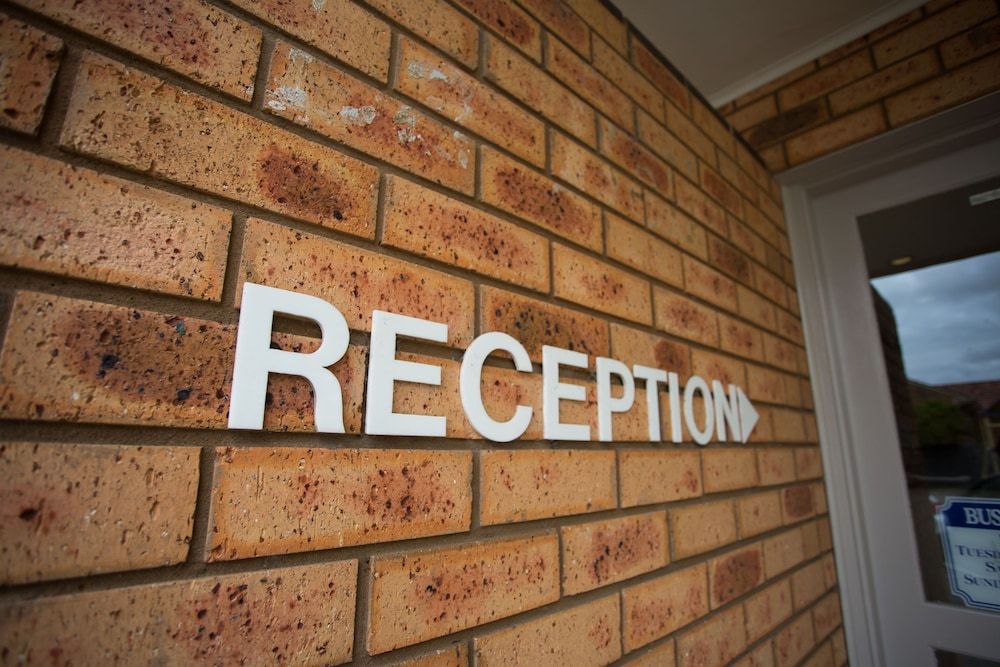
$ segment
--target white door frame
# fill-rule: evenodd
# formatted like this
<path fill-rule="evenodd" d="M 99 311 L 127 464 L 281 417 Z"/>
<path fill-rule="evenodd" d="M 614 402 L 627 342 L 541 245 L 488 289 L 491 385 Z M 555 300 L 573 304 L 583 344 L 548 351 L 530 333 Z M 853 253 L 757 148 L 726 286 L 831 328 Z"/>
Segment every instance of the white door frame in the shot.
<path fill-rule="evenodd" d="M 780 176 L 796 274 L 822 450 L 848 652 L 852 665 L 934 664 L 928 645 L 953 651 L 1000 658 L 1000 639 L 984 649 L 983 637 L 1000 637 L 1000 618 L 988 613 L 924 601 L 898 440 L 875 317 L 868 294 L 867 274 L 855 217 L 995 175 L 1000 154 L 1000 92 L 789 171 Z"/>

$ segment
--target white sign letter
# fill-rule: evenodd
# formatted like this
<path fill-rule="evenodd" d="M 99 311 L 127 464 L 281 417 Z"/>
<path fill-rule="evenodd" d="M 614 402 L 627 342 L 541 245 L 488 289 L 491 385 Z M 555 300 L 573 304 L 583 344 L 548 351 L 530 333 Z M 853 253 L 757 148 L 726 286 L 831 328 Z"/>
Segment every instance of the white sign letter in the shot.
<path fill-rule="evenodd" d="M 658 383 L 666 383 L 669 375 L 664 370 L 638 365 L 634 365 L 632 370 L 634 377 L 645 380 L 649 439 L 652 443 L 661 441 L 659 394 Z"/>
<path fill-rule="evenodd" d="M 709 444 L 714 428 L 714 413 L 711 393 L 706 382 L 700 376 L 692 376 L 686 384 L 684 392 L 684 415 L 686 424 L 695 442 L 703 446 Z M 703 430 L 699 429 L 694 416 L 694 391 L 700 392 L 703 399 L 705 418 L 705 426 Z"/>
<path fill-rule="evenodd" d="M 741 441 L 741 435 L 739 417 L 739 406 L 735 386 L 730 384 L 728 401 L 723 385 L 717 380 L 712 383 L 713 395 L 715 407 L 717 438 L 720 442 L 727 441 L 727 423 L 730 429 L 731 435 L 728 439 L 734 442 Z"/>
<path fill-rule="evenodd" d="M 481 388 L 481 376 L 483 363 L 493 351 L 500 350 L 508 352 L 512 357 L 517 370 L 523 372 L 531 372 L 532 366 L 526 350 L 517 340 L 507 334 L 500 332 L 488 332 L 477 337 L 468 348 L 463 357 L 460 373 L 460 394 L 464 410 L 469 421 L 478 433 L 491 440 L 499 442 L 510 442 L 521 436 L 529 425 L 532 414 L 532 407 L 518 405 L 512 418 L 505 422 L 496 421 L 489 416 L 482 401 Z"/>
<path fill-rule="evenodd" d="M 572 424 L 565 424 L 560 421 L 559 410 L 561 400 L 586 401 L 586 388 L 580 385 L 559 382 L 559 370 L 561 365 L 585 369 L 588 367 L 588 358 L 585 354 L 552 346 L 543 346 L 543 438 L 552 440 L 590 441 L 590 425 Z"/>
<path fill-rule="evenodd" d="M 612 431 L 612 412 L 619 413 L 626 412 L 633 406 L 635 391 L 633 377 L 626 365 L 616 360 L 602 357 L 596 358 L 598 428 L 600 441 L 609 441 L 613 440 Z M 623 392 L 621 397 L 615 398 L 611 395 L 611 374 L 617 375 L 622 382 Z"/>

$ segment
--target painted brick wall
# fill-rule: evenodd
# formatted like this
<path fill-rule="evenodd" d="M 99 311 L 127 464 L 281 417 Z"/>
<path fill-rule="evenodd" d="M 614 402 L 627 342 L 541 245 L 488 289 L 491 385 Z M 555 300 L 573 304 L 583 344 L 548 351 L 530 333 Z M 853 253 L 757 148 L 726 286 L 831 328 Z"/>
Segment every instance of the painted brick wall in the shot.
<path fill-rule="evenodd" d="M 480 665 L 509 664 L 840 664 L 845 658 L 830 530 L 794 277 L 777 186 L 751 151 L 624 22 L 597 0 L 366 0 L 113 1 L 21 0 L 0 5 L 0 175 L 3 320 L 0 377 L 0 663 L 109 664 L 116 662 Z M 546 443 L 536 416 L 524 440 L 502 445 L 480 439 L 463 415 L 457 392 L 460 352 L 480 331 L 503 330 L 523 341 L 536 364 L 546 343 L 677 371 L 739 383 L 763 416 L 749 445 L 645 442 L 645 401 L 615 421 L 616 443 Z M 349 352 L 334 368 L 343 389 L 347 435 L 316 435 L 308 383 L 285 375 L 271 378 L 264 432 L 226 431 L 238 302 L 244 280 L 317 295 L 337 305 L 353 330 Z M 371 313 L 374 307 L 448 323 L 448 346 L 406 344 L 404 354 L 442 366 L 443 386 L 398 385 L 396 410 L 447 415 L 447 439 L 363 436 L 364 386 Z M 540 399 L 540 374 L 524 376 L 497 362 L 484 370 L 486 403 L 497 416 Z M 316 346 L 315 329 L 281 319 L 273 344 L 303 352 Z M 590 403 L 564 406 L 565 419 L 594 423 L 593 381 L 584 376 Z"/>
<path fill-rule="evenodd" d="M 931 0 L 927 4 L 734 100 L 720 109 L 726 118 L 759 153 L 772 172 L 778 172 L 921 119 L 1000 89 L 1000 4 L 995 0 Z"/>

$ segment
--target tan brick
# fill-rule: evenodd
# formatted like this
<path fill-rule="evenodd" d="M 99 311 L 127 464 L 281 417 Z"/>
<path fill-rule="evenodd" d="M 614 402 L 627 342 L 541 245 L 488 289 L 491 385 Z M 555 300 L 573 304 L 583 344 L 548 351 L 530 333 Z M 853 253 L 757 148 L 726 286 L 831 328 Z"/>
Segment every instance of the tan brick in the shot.
<path fill-rule="evenodd" d="M 988 19 L 997 14 L 996 4 L 987 0 L 965 0 L 930 18 L 919 22 L 875 44 L 873 48 L 876 64 L 881 68 L 911 55 Z"/>
<path fill-rule="evenodd" d="M 0 149 L 3 162 L 18 167 L 0 171 L 0 205 L 6 213 L 0 224 L 0 264 L 214 301 L 221 298 L 231 220 L 228 211 L 7 146 Z"/>
<path fill-rule="evenodd" d="M 789 579 L 785 578 L 749 598 L 745 603 L 747 630 L 750 641 L 754 641 L 766 634 L 779 625 L 792 615 L 792 597 Z"/>
<path fill-rule="evenodd" d="M 620 603 L 616 594 L 568 610 L 545 616 L 475 639 L 476 662 L 483 667 L 526 665 L 559 664 L 597 667 L 614 661 L 621 656 L 621 630 Z"/>
<path fill-rule="evenodd" d="M 803 77 L 816 69 L 816 62 L 812 60 L 802 65 L 758 88 L 742 95 L 734 100 L 736 107 L 741 108 L 764 95 L 770 94 L 778 90 Z"/>
<path fill-rule="evenodd" d="M 795 450 L 796 475 L 798 479 L 814 479 L 822 476 L 822 462 L 819 449 L 816 447 L 804 447 Z"/>
<path fill-rule="evenodd" d="M 670 103 L 665 103 L 665 115 L 668 129 L 700 157 L 711 165 L 715 166 L 715 146 L 711 139 L 679 109 Z"/>
<path fill-rule="evenodd" d="M 725 386 L 732 384 L 746 386 L 744 363 L 730 357 L 699 349 L 692 349 L 692 372 L 702 377 L 708 381 L 719 380 Z"/>
<path fill-rule="evenodd" d="M 707 246 L 705 229 L 671 204 L 647 191 L 645 195 L 647 227 L 652 232 L 699 258 L 707 260 Z"/>
<path fill-rule="evenodd" d="M 768 196 L 767 193 L 762 192 L 754 178 L 747 173 L 731 158 L 720 152 L 718 156 L 719 160 L 719 170 L 722 176 L 730 183 L 735 186 L 740 193 L 755 205 L 759 203 L 760 196 Z"/>
<path fill-rule="evenodd" d="M 545 147 L 543 123 L 505 97 L 479 81 L 473 76 L 407 38 L 401 38 L 399 42 L 399 68 L 394 85 L 396 90 L 429 107 L 449 120 L 476 133 L 537 165 L 544 164 Z"/>
<path fill-rule="evenodd" d="M 794 452 L 787 448 L 766 448 L 757 450 L 758 454 L 761 485 L 772 485 L 795 481 L 795 471 Z"/>
<path fill-rule="evenodd" d="M 273 55 L 264 100 L 265 109 L 305 127 L 409 171 L 468 194 L 472 194 L 475 169 L 475 148 L 472 140 L 403 103 L 385 95 L 375 88 L 285 43 L 279 43 Z"/>
<path fill-rule="evenodd" d="M 795 346 L 772 335 L 764 333 L 763 336 L 766 362 L 788 371 L 795 372 L 799 370 L 799 362 L 798 357 L 800 348 Z"/>
<path fill-rule="evenodd" d="M 622 593 L 624 648 L 627 653 L 667 635 L 708 613 L 708 596 L 705 564 L 701 563 L 624 589 Z"/>
<path fill-rule="evenodd" d="M 769 642 L 761 644 L 741 659 L 733 663 L 733 667 L 773 667 L 774 663 L 772 644 Z"/>
<path fill-rule="evenodd" d="M 696 126 L 706 133 L 717 146 L 726 154 L 730 156 L 734 155 L 735 140 L 729 126 L 721 120 L 717 112 L 706 105 L 696 96 L 691 103 L 691 117 Z"/>
<path fill-rule="evenodd" d="M 375 8 L 388 17 L 404 25 L 416 34 L 451 56 L 470 69 L 477 66 L 479 58 L 479 27 L 471 20 L 442 0 L 364 0 L 367 4 Z"/>
<path fill-rule="evenodd" d="M 842 628 L 840 628 L 832 635 L 831 640 L 834 656 L 834 664 L 838 666 L 846 665 L 848 659 L 845 636 Z"/>
<path fill-rule="evenodd" d="M 727 119 L 730 123 L 737 131 L 742 132 L 750 128 L 755 126 L 763 121 L 775 117 L 778 112 L 774 96 L 766 96 L 728 115 Z"/>
<path fill-rule="evenodd" d="M 766 191 L 770 189 L 772 198 L 776 196 L 780 197 L 780 188 L 770 174 L 759 156 L 746 147 L 743 143 L 736 143 L 736 153 L 735 157 L 737 164 L 751 176 L 758 185 Z M 778 186 L 777 192 L 773 189 Z"/>
<path fill-rule="evenodd" d="M 88 54 L 81 64 L 60 140 L 66 148 L 255 206 L 369 238 L 373 237 L 378 170 L 216 102 L 200 97 L 96 55 Z"/>
<path fill-rule="evenodd" d="M 632 58 L 636 68 L 655 84 L 660 91 L 678 107 L 686 112 L 690 109 L 690 97 L 685 85 L 661 59 L 660 54 L 646 47 L 640 39 L 632 39 Z"/>
<path fill-rule="evenodd" d="M 785 378 L 788 377 L 777 371 L 752 364 L 747 364 L 747 376 L 748 380 L 746 388 L 748 397 L 754 400 L 759 400 L 771 403 L 785 403 L 787 398 Z"/>
<path fill-rule="evenodd" d="M 737 320 L 720 314 L 719 318 L 720 346 L 722 350 L 744 357 L 762 361 L 764 357 L 763 340 L 760 331 L 753 327 Z M 753 384 L 751 379 L 749 386 Z"/>
<path fill-rule="evenodd" d="M 626 133 L 602 117 L 600 121 L 601 131 L 601 152 L 613 162 L 656 190 L 658 195 L 669 199 L 674 197 L 670 167 Z"/>
<path fill-rule="evenodd" d="M 600 0 L 566 0 L 567 4 L 571 7 L 599 34 L 616 50 L 623 55 L 627 52 L 627 27 L 625 23 L 611 12 Z"/>
<path fill-rule="evenodd" d="M 630 365 L 637 364 L 658 368 L 677 373 L 682 383 L 691 373 L 690 349 L 687 345 L 656 335 L 614 323 L 611 323 L 611 342 L 612 356 Z"/>
<path fill-rule="evenodd" d="M 840 601 L 838 593 L 834 592 L 826 596 L 816 605 L 812 611 L 816 636 L 821 638 L 826 636 L 841 623 L 841 614 Z"/>
<path fill-rule="evenodd" d="M 775 143 L 826 122 L 830 117 L 827 105 L 822 97 L 792 109 L 785 111 L 774 117 L 767 119 L 747 130 L 743 134 L 748 143 L 761 154 L 762 158 L 770 169 L 784 161 L 784 156 L 779 147 L 770 146 Z M 764 149 L 769 146 L 778 152 L 774 155 Z"/>
<path fill-rule="evenodd" d="M 594 67 L 625 92 L 641 107 L 647 110 L 655 117 L 663 118 L 663 95 L 622 56 L 605 41 L 598 37 L 594 37 L 592 46 Z"/>
<path fill-rule="evenodd" d="M 745 203 L 744 209 L 745 221 L 750 228 L 773 246 L 777 246 L 779 242 L 779 234 L 778 230 L 768 217 L 763 214 L 760 209 Z M 767 201 L 767 197 L 762 197 L 761 202 Z"/>
<path fill-rule="evenodd" d="M 801 529 L 795 528 L 768 539 L 764 540 L 765 571 L 768 579 L 771 579 L 801 562 L 804 558 L 804 548 Z"/>
<path fill-rule="evenodd" d="M 802 346 L 805 342 L 801 321 L 796 317 L 782 310 L 777 310 L 777 320 L 778 330 L 780 334 L 789 339 Z"/>
<path fill-rule="evenodd" d="M 569 240 L 595 250 L 602 249 L 602 234 L 600 208 L 586 199 L 563 187 L 550 179 L 501 153 L 484 146 L 481 150 L 481 167 L 482 197 L 485 202 L 500 208 Z"/>
<path fill-rule="evenodd" d="M 733 281 L 717 271 L 689 256 L 683 256 L 685 289 L 688 293 L 703 299 L 732 312 L 736 312 L 738 306 L 736 285 Z"/>
<path fill-rule="evenodd" d="M 834 664 L 834 656 L 832 643 L 828 641 L 819 646 L 807 660 L 802 663 L 803 667 L 832 667 Z"/>
<path fill-rule="evenodd" d="M 814 505 L 818 514 L 826 513 L 828 509 L 827 504 L 827 500 L 825 486 L 824 482 L 815 482 L 812 486 L 814 501 Z"/>
<path fill-rule="evenodd" d="M 564 595 L 572 595 L 620 581 L 663 567 L 669 562 L 666 514 L 662 511 L 596 522 L 561 527 L 562 559 L 563 567 L 562 578 Z"/>
<path fill-rule="evenodd" d="M 860 107 L 931 77 L 938 72 L 939 66 L 933 50 L 928 50 L 873 74 L 830 94 L 829 101 L 833 113 L 839 115 Z"/>
<path fill-rule="evenodd" d="M 546 65 L 549 71 L 564 83 L 573 91 L 620 125 L 631 131 L 634 125 L 633 104 L 629 98 L 588 63 L 557 39 L 548 39 L 546 45 Z"/>
<path fill-rule="evenodd" d="M 873 71 L 871 56 L 868 51 L 864 50 L 831 65 L 822 68 L 778 93 L 779 105 L 784 112 L 807 102 L 864 77 Z"/>
<path fill-rule="evenodd" d="M 887 99 L 885 103 L 890 125 L 895 127 L 932 114 L 938 111 L 981 96 L 1000 87 L 1000 53 L 973 62 L 950 73 L 917 86 Z"/>
<path fill-rule="evenodd" d="M 813 521 L 800 525 L 802 535 L 803 549 L 803 554 L 805 561 L 817 557 L 820 553 L 819 536 L 817 522 Z"/>
<path fill-rule="evenodd" d="M 708 345 L 717 345 L 719 340 L 718 321 L 715 311 L 691 300 L 658 287 L 654 287 L 655 327 L 665 332 Z"/>
<path fill-rule="evenodd" d="M 794 605 L 797 612 L 815 601 L 826 591 L 822 562 L 814 562 L 793 573 L 791 577 Z"/>
<path fill-rule="evenodd" d="M 742 496 L 736 500 L 736 504 L 740 537 L 749 537 L 769 531 L 782 525 L 781 503 L 780 494 L 776 491 L 768 491 L 750 495 Z"/>
<path fill-rule="evenodd" d="M 310 0 L 235 0 L 234 4 L 263 20 L 274 25 L 314 47 L 368 75 L 383 82 L 387 81 L 391 36 L 390 27 L 359 6 L 345 0 L 328 0 L 322 3 L 314 3 Z"/>
<path fill-rule="evenodd" d="M 777 633 L 774 640 L 775 664 L 779 667 L 784 667 L 788 665 L 796 665 L 810 652 L 814 645 L 813 625 L 809 614 L 803 614 L 794 620 L 787 626 Z"/>
<path fill-rule="evenodd" d="M 0 75 L 0 126 L 34 135 L 40 125 L 45 106 L 57 71 L 59 67 L 63 48 L 62 40 L 5 15 L 0 15 L 0 55 L 4 65 Z"/>
<path fill-rule="evenodd" d="M 683 287 L 683 279 L 681 253 L 670 245 L 632 223 L 624 219 L 609 213 L 607 217 L 606 235 L 607 239 L 607 253 L 609 257 L 629 265 L 645 274 L 678 287 Z"/>
<path fill-rule="evenodd" d="M 207 321 L 20 291 L 16 295 L 0 361 L 0 414 L 6 418 L 225 429 L 236 335 L 235 328 Z M 312 431 L 314 410 L 307 380 L 291 376 L 272 376 L 267 387 L 273 399 L 265 411 L 265 429 L 282 431 Z M 344 359 L 332 368 L 342 388 L 346 430 L 360 432 L 360 415 L 364 385 L 365 350 L 352 345 Z M 319 341 L 277 333 L 271 340 L 284 348 L 315 348 Z"/>
<path fill-rule="evenodd" d="M 708 167 L 704 163 L 700 163 L 700 182 L 705 191 L 721 203 L 723 207 L 738 218 L 742 218 L 742 198 L 739 192 L 731 185 L 724 180 L 718 172 Z"/>
<path fill-rule="evenodd" d="M 643 324 L 652 324 L 652 319 L 649 283 L 644 280 L 589 256 L 557 243 L 553 244 L 554 292 L 556 296 L 602 312 L 613 314 Z"/>
<path fill-rule="evenodd" d="M 675 643 L 673 639 L 659 644 L 646 652 L 635 656 L 621 664 L 627 667 L 655 667 L 672 666 L 676 664 L 675 657 Z"/>
<path fill-rule="evenodd" d="M 482 25 L 494 31 L 536 61 L 541 59 L 541 27 L 529 14 L 513 3 L 502 0 L 457 0 L 457 3 L 477 18 Z"/>
<path fill-rule="evenodd" d="M 380 556 L 372 559 L 371 600 L 367 649 L 372 654 L 378 654 L 502 618 L 555 601 L 559 596 L 559 565 L 558 542 L 555 533 L 545 533 L 528 538 L 472 544 L 427 552 L 412 552 L 397 556 Z"/>
<path fill-rule="evenodd" d="M 734 551 L 709 561 L 709 581 L 711 605 L 713 609 L 721 606 L 737 598 L 754 589 L 764 581 L 763 551 L 758 543 L 749 547 Z"/>
<path fill-rule="evenodd" d="M 880 106 L 874 105 L 842 117 L 836 120 L 792 138 L 786 142 L 786 147 L 789 163 L 793 165 L 799 164 L 841 148 L 861 141 L 884 131 L 886 127 L 884 118 Z"/>
<path fill-rule="evenodd" d="M 775 409 L 772 413 L 772 419 L 775 437 L 778 441 L 785 442 L 805 442 L 805 434 L 803 416 L 800 411 L 787 409 Z"/>
<path fill-rule="evenodd" d="M 756 457 L 754 451 L 749 449 L 706 449 L 702 452 L 704 472 L 704 484 L 706 493 L 713 493 L 756 486 L 758 482 L 757 466 Z"/>
<path fill-rule="evenodd" d="M 445 323 L 449 326 L 449 344 L 462 349 L 471 342 L 473 335 L 473 288 L 467 281 L 373 252 L 256 219 L 247 220 L 240 267 L 241 280 L 294 291 L 302 291 L 329 301 L 342 312 L 352 329 L 370 331 L 372 310 L 385 310 Z"/>
<path fill-rule="evenodd" d="M 385 180 L 385 200 L 383 244 L 409 251 L 422 256 L 535 290 L 549 292 L 549 267 L 548 242 L 545 238 L 469 205 L 391 174 Z"/>
<path fill-rule="evenodd" d="M 466 531 L 470 527 L 472 458 L 469 452 L 417 450 L 333 450 L 302 448 L 253 448 L 224 448 L 216 451 L 211 521 L 207 549 L 209 560 L 225 560 L 324 549 Z"/>
<path fill-rule="evenodd" d="M 677 206 L 710 229 L 723 236 L 728 236 L 728 231 L 725 212 L 722 207 L 713 201 L 700 189 L 683 178 L 675 178 L 675 187 Z"/>
<path fill-rule="evenodd" d="M 520 4 L 531 13 L 552 32 L 558 36 L 575 50 L 586 58 L 590 59 L 590 31 L 585 21 L 569 7 L 561 2 L 553 2 L 549 0 L 518 0 Z"/>
<path fill-rule="evenodd" d="M 467 644 L 463 641 L 425 655 L 392 663 L 392 667 L 467 667 L 469 663 L 469 652 Z"/>
<path fill-rule="evenodd" d="M 552 173 L 563 180 L 634 220 L 643 221 L 644 211 L 642 188 L 637 182 L 590 151 L 580 146 L 559 132 L 554 132 L 552 139 Z"/>
<path fill-rule="evenodd" d="M 702 481 L 698 453 L 690 450 L 665 451 L 661 450 L 623 450 L 619 452 L 619 463 L 622 507 L 627 507 L 685 499 L 702 495 Z"/>
<path fill-rule="evenodd" d="M 976 27 L 943 43 L 939 47 L 945 67 L 951 69 L 1000 48 L 1000 20 L 994 19 Z"/>
<path fill-rule="evenodd" d="M 481 454 L 480 491 L 481 523 L 489 525 L 584 513 L 614 508 L 616 503 L 615 455 L 609 451 L 560 450 L 523 450 L 519 451 L 486 451 Z"/>
<path fill-rule="evenodd" d="M 736 526 L 733 502 L 728 499 L 714 502 L 670 510 L 670 522 L 672 533 L 673 554 L 675 559 L 681 559 L 720 547 L 736 540 Z"/>
<path fill-rule="evenodd" d="M 677 655 L 679 667 L 687 667 L 707 665 L 719 665 L 728 663 L 745 648 L 747 643 L 743 607 L 736 606 L 714 616 L 710 619 L 677 638 Z"/>
<path fill-rule="evenodd" d="M 6 509 L 0 519 L 0 582 L 13 584 L 183 563 L 188 553 L 198 480 L 198 448 L 189 447 L 155 447 L 12 442 L 0 445 L 0 496 Z"/>
<path fill-rule="evenodd" d="M 647 145 L 656 153 L 689 179 L 698 180 L 698 160 L 694 153 L 672 134 L 657 120 L 641 110 L 637 113 L 638 125 L 638 134 L 641 141 Z"/>
<path fill-rule="evenodd" d="M 758 265 L 753 264 L 754 284 L 758 291 L 782 307 L 787 307 L 787 290 L 780 278 Z M 780 317 L 779 319 L 779 329 L 780 327 Z"/>
<path fill-rule="evenodd" d="M 4 628 L 0 649 L 6 655 L 45 656 L 87 664 L 126 662 L 180 664 L 249 664 L 269 660 L 292 663 L 326 662 L 336 664 L 351 661 L 358 561 L 353 560 L 239 573 L 68 594 L 0 606 L 0 623 Z"/>

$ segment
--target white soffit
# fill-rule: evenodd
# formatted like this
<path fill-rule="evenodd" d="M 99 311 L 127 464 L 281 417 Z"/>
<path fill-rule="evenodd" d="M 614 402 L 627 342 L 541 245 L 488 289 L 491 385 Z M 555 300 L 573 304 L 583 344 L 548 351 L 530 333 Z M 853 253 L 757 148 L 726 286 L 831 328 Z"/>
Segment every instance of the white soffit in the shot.
<path fill-rule="evenodd" d="M 680 70 L 712 105 L 718 107 L 921 6 L 926 0 L 719 0 L 612 0 L 630 22 Z"/>

